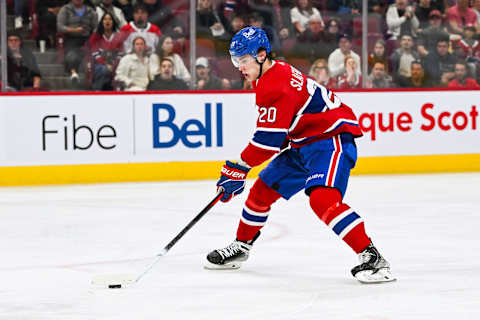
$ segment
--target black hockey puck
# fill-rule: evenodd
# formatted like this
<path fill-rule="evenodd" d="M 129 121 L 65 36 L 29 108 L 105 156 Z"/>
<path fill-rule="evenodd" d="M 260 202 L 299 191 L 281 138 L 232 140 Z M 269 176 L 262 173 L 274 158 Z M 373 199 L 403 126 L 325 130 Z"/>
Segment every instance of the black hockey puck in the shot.
<path fill-rule="evenodd" d="M 113 285 L 109 285 L 108 288 L 121 288 L 121 284 L 111 284 Z"/>

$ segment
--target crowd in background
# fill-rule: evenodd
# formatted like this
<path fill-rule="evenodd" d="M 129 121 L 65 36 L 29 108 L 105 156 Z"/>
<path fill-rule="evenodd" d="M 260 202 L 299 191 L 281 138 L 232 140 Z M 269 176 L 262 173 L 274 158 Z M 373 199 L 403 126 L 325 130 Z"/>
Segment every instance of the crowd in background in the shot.
<path fill-rule="evenodd" d="M 271 43 L 274 59 L 284 59 L 322 84 L 330 88 L 349 89 L 370 88 L 396 88 L 459 87 L 480 88 L 480 0 L 380 0 L 368 1 L 368 75 L 361 74 L 362 24 L 361 20 L 362 0 L 198 0 L 196 9 L 197 55 L 195 62 L 196 82 L 193 87 L 198 90 L 251 89 L 250 84 L 244 81 L 229 61 L 228 46 L 233 34 L 249 24 L 265 29 Z M 189 71 L 189 0 L 69 0 L 14 0 L 12 9 L 15 15 L 14 28 L 8 32 L 8 70 L 9 88 L 17 91 L 42 88 L 42 77 L 33 52 L 21 46 L 22 36 L 17 31 L 32 23 L 32 15 L 36 18 L 37 26 L 34 36 L 38 46 L 41 42 L 48 49 L 61 52 L 61 60 L 73 88 L 81 87 L 80 78 L 85 78 L 89 90 L 187 90 L 191 85 L 192 77 Z"/>

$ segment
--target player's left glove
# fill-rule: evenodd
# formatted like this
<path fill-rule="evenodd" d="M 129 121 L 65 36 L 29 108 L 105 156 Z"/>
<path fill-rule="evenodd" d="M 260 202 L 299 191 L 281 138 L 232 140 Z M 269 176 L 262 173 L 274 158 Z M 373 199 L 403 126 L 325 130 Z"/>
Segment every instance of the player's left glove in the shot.
<path fill-rule="evenodd" d="M 217 183 L 217 188 L 223 188 L 224 194 L 220 200 L 223 202 L 228 202 L 232 197 L 237 195 L 243 192 L 245 185 L 245 181 L 250 168 L 241 164 L 230 161 L 226 161 L 225 165 L 221 168 L 221 176 Z"/>

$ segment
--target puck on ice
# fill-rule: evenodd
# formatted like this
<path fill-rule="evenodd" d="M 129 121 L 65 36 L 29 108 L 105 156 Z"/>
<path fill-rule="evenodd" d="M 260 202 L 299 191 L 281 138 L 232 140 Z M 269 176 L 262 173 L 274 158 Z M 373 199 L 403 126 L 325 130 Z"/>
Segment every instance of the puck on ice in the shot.
<path fill-rule="evenodd" d="M 109 285 L 108 288 L 121 288 L 121 284 L 111 284 L 113 285 Z"/>

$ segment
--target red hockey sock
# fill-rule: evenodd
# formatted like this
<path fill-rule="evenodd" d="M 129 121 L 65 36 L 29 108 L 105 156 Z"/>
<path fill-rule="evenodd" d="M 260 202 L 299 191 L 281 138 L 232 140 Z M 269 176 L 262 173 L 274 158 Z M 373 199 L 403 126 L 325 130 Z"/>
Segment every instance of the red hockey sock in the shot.
<path fill-rule="evenodd" d="M 249 195 L 245 204 L 237 231 L 237 239 L 241 241 L 247 241 L 252 240 L 255 235 L 265 224 L 272 204 L 281 197 L 276 191 L 269 187 L 261 180 L 257 179 L 253 186 L 250 190 Z"/>
<path fill-rule="evenodd" d="M 357 253 L 359 253 L 365 249 L 371 242 L 365 231 L 363 219 L 347 205 L 342 202 L 342 198 L 340 192 L 336 189 L 332 188 L 320 187 L 312 191 L 310 195 L 310 204 L 313 210 L 319 218 L 323 221 L 346 243 Z"/>

